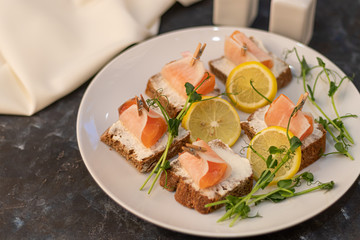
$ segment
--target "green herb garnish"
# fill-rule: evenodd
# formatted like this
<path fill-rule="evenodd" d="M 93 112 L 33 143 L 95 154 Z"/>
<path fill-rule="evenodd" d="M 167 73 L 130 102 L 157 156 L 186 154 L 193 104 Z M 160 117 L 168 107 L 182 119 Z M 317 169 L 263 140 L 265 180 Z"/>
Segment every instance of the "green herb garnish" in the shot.
<path fill-rule="evenodd" d="M 297 105 L 294 109 L 289 119 L 287 129 L 287 136 L 290 144 L 290 148 L 270 146 L 268 150 L 270 154 L 268 158 L 261 156 L 250 144 L 249 146 L 251 150 L 266 162 L 267 168 L 263 171 L 250 193 L 242 197 L 228 196 L 223 200 L 205 205 L 205 207 L 210 207 L 225 204 L 226 213 L 217 221 L 220 222 L 231 219 L 230 227 L 234 225 L 239 218 L 242 219 L 261 216 L 258 214 L 252 216 L 250 215 L 251 207 L 258 204 L 262 201 L 269 200 L 275 202 L 281 201 L 291 197 L 297 196 L 320 189 L 324 189 L 328 190 L 334 187 L 334 182 L 321 183 L 314 187 L 296 193 L 296 188 L 301 185 L 301 181 L 305 181 L 309 183 L 313 183 L 313 175 L 307 172 L 287 180 L 282 180 L 277 183 L 277 188 L 269 193 L 259 195 L 255 195 L 256 192 L 267 187 L 274 178 L 279 169 L 294 156 L 296 149 L 301 146 L 301 141 L 295 136 L 290 138 L 288 133 L 291 119 L 294 114 L 301 109 L 301 105 Z M 279 162 L 276 156 L 279 156 L 281 154 L 281 158 Z"/>
<path fill-rule="evenodd" d="M 320 117 L 315 121 L 322 124 L 325 129 L 330 135 L 335 142 L 334 146 L 337 151 L 329 153 L 324 154 L 324 156 L 332 154 L 341 154 L 346 156 L 353 160 L 353 156 L 349 152 L 349 148 L 354 142 L 354 141 L 344 124 L 343 119 L 349 117 L 357 117 L 357 115 L 350 114 L 348 115 L 340 116 L 334 100 L 334 95 L 339 89 L 343 82 L 347 79 L 351 81 L 353 80 L 353 77 L 346 76 L 342 77 L 337 72 L 330 69 L 326 67 L 326 65 L 322 59 L 318 57 L 316 66 L 310 67 L 307 63 L 303 55 L 301 60 L 296 48 L 293 49 L 287 52 L 287 54 L 295 52 L 298 61 L 299 61 L 301 68 L 301 73 L 300 77 L 302 78 L 303 86 L 305 92 L 309 92 L 309 101 L 319 110 L 323 117 Z M 315 97 L 315 92 L 318 80 L 324 77 L 329 84 L 328 96 L 329 96 L 333 110 L 336 116 L 336 119 L 331 119 L 323 110 L 318 104 Z M 313 69 L 320 69 L 315 78 L 311 86 L 307 77 Z"/>
<path fill-rule="evenodd" d="M 153 176 L 155 175 L 154 179 L 148 191 L 149 195 L 150 194 L 154 186 L 163 171 L 167 176 L 166 170 L 170 168 L 170 164 L 167 158 L 168 152 L 171 145 L 173 141 L 178 135 L 179 127 L 182 121 L 182 120 L 193 103 L 214 98 L 219 96 L 211 97 L 213 98 L 202 99 L 202 95 L 196 92 L 199 87 L 203 84 L 203 82 L 210 78 L 209 74 L 196 88 L 191 84 L 187 82 L 185 85 L 187 97 L 186 101 L 183 108 L 176 117 L 172 118 L 171 119 L 165 109 L 160 102 L 159 97 L 153 99 L 149 99 L 147 102 L 149 106 L 161 108 L 160 109 L 168 126 L 168 139 L 165 150 L 152 171 L 148 177 L 140 188 L 142 191 L 146 185 Z"/>

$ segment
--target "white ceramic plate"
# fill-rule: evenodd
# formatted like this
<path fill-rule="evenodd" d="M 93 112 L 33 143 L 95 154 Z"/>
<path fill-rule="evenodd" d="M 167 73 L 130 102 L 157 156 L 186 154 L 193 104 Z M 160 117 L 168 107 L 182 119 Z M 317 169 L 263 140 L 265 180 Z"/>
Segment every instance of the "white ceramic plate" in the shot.
<path fill-rule="evenodd" d="M 126 100 L 145 91 L 147 79 L 161 70 L 163 65 L 180 57 L 180 53 L 184 51 L 194 51 L 198 42 L 208 44 L 202 58 L 205 63 L 223 55 L 223 45 L 225 36 L 230 35 L 235 28 L 199 27 L 167 33 L 139 44 L 122 53 L 106 66 L 94 79 L 88 88 L 82 100 L 78 115 L 77 128 L 78 142 L 83 159 L 92 176 L 103 190 L 116 202 L 134 214 L 150 222 L 162 227 L 181 232 L 195 235 L 217 237 L 232 237 L 251 236 L 268 233 L 290 227 L 306 220 L 326 209 L 343 195 L 359 176 L 360 168 L 360 149 L 357 144 L 352 148 L 351 152 L 355 157 L 354 162 L 339 155 L 323 158 L 306 169 L 314 174 L 317 180 L 324 182 L 334 180 L 336 185 L 334 189 L 326 193 L 320 191 L 287 200 L 277 204 L 263 202 L 257 210 L 264 217 L 243 220 L 239 222 L 232 228 L 228 227 L 229 222 L 219 223 L 215 222 L 225 213 L 223 208 L 211 214 L 202 215 L 193 210 L 183 207 L 174 200 L 173 194 L 157 186 L 149 196 L 146 191 L 138 191 L 147 176 L 139 173 L 114 151 L 110 151 L 108 147 L 99 141 L 100 136 L 118 117 L 117 108 Z M 342 73 L 338 68 L 325 57 L 313 50 L 292 40 L 266 32 L 252 29 L 239 29 L 249 36 L 253 36 L 264 41 L 266 47 L 271 51 L 279 56 L 283 56 L 284 50 L 296 47 L 300 53 L 306 57 L 309 64 L 316 64 L 316 57 L 321 57 L 326 63 L 328 67 Z M 342 114 L 349 113 L 360 115 L 359 108 L 354 108 L 353 103 L 360 102 L 359 93 L 352 83 L 348 82 L 341 87 L 341 92 L 336 95 L 339 110 Z M 278 92 L 288 95 L 293 101 L 297 101 L 299 94 L 303 92 L 300 80 L 294 78 L 291 84 Z M 347 119 L 345 122 L 353 134 L 356 144 L 360 141 L 359 133 L 360 129 L 359 119 Z M 326 112 L 332 112 L 327 99 L 327 89 L 317 89 L 317 93 L 323 94 L 319 99 Z M 293 53 L 286 61 L 293 67 L 294 73 L 299 74 L 299 65 Z M 318 111 L 308 104 L 304 107 L 316 116 Z M 241 149 L 241 140 L 233 147 L 238 153 Z M 239 113 L 242 120 L 246 118 L 247 114 Z M 328 152 L 332 145 L 328 144 Z"/>

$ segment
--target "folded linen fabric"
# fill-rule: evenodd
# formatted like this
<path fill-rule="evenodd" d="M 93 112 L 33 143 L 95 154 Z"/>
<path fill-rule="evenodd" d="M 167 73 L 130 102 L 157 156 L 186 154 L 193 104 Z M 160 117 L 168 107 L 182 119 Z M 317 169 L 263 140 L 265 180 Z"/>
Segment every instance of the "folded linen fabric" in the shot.
<path fill-rule="evenodd" d="M 31 115 L 77 88 L 87 80 L 119 52 L 131 44 L 142 40 L 157 33 L 160 17 L 170 6 L 174 4 L 176 0 L 50 0 L 0 0 L 0 114 Z M 186 3 L 196 0 L 185 0 Z"/>

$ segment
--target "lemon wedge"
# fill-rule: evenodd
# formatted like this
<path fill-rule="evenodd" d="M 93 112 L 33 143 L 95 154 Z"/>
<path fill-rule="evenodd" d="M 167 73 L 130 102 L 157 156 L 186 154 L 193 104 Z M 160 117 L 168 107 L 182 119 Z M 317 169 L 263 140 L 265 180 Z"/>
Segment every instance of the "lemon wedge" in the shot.
<path fill-rule="evenodd" d="M 277 82 L 275 77 L 273 73 L 266 66 L 259 62 L 251 61 L 239 65 L 232 70 L 227 79 L 226 84 L 226 91 L 229 97 L 236 107 L 242 111 L 249 113 L 255 112 L 255 110 L 268 104 L 269 102 L 260 95 L 254 90 L 250 84 L 250 81 L 252 81 L 253 85 L 260 93 L 271 101 L 275 98 L 277 91 Z"/>
<path fill-rule="evenodd" d="M 194 103 L 189 109 L 182 121 L 182 126 L 186 129 L 190 131 L 190 135 L 191 141 L 195 141 L 199 138 L 207 142 L 214 139 L 219 139 L 230 146 L 231 146 L 236 142 L 240 135 L 241 131 L 240 118 L 235 108 L 227 101 L 219 97 Z M 203 97 L 203 99 L 210 98 L 208 97 Z"/>
<path fill-rule="evenodd" d="M 267 159 L 270 154 L 268 150 L 271 146 L 288 149 L 290 145 L 286 133 L 286 129 L 281 127 L 276 126 L 272 126 L 264 129 L 255 135 L 249 144 L 255 151 L 266 159 Z M 296 150 L 294 155 L 279 169 L 270 185 L 277 183 L 279 180 L 288 179 L 292 177 L 298 172 L 301 162 L 301 147 L 298 147 Z M 253 173 L 256 180 L 260 177 L 261 173 L 267 168 L 264 160 L 260 157 L 249 147 L 247 151 L 247 157 L 249 160 L 253 169 Z M 276 158 L 279 164 L 282 157 L 280 153 Z M 290 131 L 289 134 L 290 138 L 294 136 Z"/>

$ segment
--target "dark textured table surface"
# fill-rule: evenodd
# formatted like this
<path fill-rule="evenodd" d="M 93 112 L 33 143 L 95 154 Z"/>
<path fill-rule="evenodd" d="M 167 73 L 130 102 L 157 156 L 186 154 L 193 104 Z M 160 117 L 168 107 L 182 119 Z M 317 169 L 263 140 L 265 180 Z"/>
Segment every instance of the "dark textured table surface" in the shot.
<path fill-rule="evenodd" d="M 90 80 L 72 93 L 31 117 L 8 116 L 0 115 L 0 239 L 200 239 L 200 237 L 191 236 L 161 228 L 145 221 L 128 212 L 108 197 L 94 181 L 83 163 L 76 140 L 76 120 L 79 104 Z M 309 45 L 327 57 L 342 69 L 348 75 L 356 74 L 355 84 L 359 90 L 360 40 L 360 1 L 348 0 L 318 1 L 313 38 Z M 334 204 L 326 210 L 313 218 L 293 227 L 277 232 L 248 239 L 288 239 L 292 240 L 329 239 L 360 239 L 360 179 L 358 178 L 350 189 Z M 207 25 L 212 25 L 212 1 L 205 0 L 186 8 L 177 3 L 163 15 L 161 23 L 160 33 L 182 28 Z M 251 27 L 267 30 L 269 18 L 269 0 L 260 0 L 259 14 Z"/>

